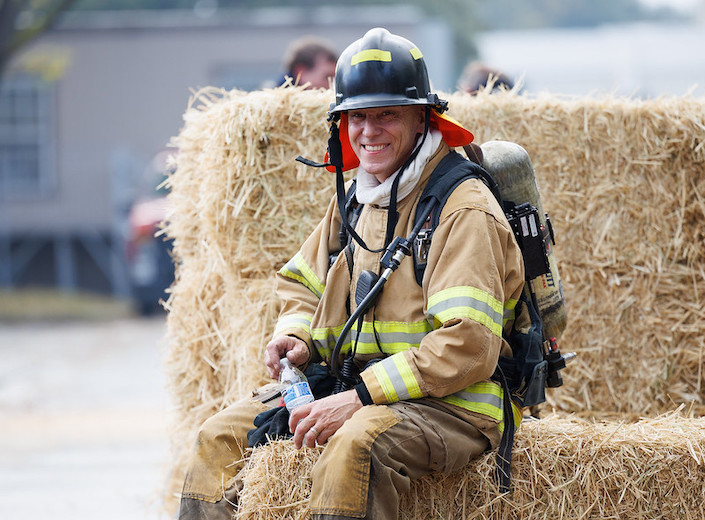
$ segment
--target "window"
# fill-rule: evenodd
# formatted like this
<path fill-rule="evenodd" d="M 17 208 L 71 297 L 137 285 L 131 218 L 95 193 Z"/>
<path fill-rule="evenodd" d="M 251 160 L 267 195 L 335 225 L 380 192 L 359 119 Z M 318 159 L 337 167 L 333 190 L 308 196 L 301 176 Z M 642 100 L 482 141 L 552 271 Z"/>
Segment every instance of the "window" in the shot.
<path fill-rule="evenodd" d="M 51 115 L 50 104 L 50 87 L 36 77 L 25 75 L 7 75 L 0 83 L 0 194 L 1 198 L 42 196 L 51 188 L 50 162 L 50 149 L 49 132 Z"/>

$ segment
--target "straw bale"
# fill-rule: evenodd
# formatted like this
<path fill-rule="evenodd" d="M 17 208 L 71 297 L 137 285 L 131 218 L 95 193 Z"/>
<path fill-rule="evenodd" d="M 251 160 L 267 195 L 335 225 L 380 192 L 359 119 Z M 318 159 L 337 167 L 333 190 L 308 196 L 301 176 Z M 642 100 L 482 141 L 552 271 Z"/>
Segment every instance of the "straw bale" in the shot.
<path fill-rule="evenodd" d="M 705 412 L 703 369 L 705 345 L 703 322 L 705 235 L 703 195 L 705 188 L 705 104 L 702 99 L 675 98 L 647 101 L 612 99 L 560 100 L 546 96 L 531 100 L 517 96 L 487 97 L 480 104 L 456 103 L 461 121 L 478 130 L 479 141 L 501 137 L 521 143 L 528 151 L 536 168 L 545 208 L 551 214 L 558 241 L 556 249 L 568 304 L 569 327 L 562 341 L 563 348 L 579 352 L 579 362 L 566 373 L 566 386 L 552 393 L 552 402 L 563 409 L 653 414 L 667 410 L 676 403 L 693 402 Z"/>
<path fill-rule="evenodd" d="M 705 519 L 705 418 L 692 419 L 673 413 L 632 423 L 590 421 L 577 418 L 552 416 L 541 420 L 527 420 L 518 432 L 513 457 L 512 495 L 499 495 L 494 480 L 495 463 L 494 454 L 485 455 L 457 473 L 446 475 L 434 474 L 412 483 L 409 492 L 401 496 L 400 519 L 514 519 L 518 520 L 596 518 L 664 519 Z M 241 475 L 244 485 L 236 518 L 241 520 L 309 519 L 308 502 L 311 470 L 320 453 L 320 448 L 295 450 L 292 441 L 279 441 L 268 446 L 253 450 Z"/>
<path fill-rule="evenodd" d="M 561 350 L 578 352 L 578 359 L 563 372 L 565 385 L 548 393 L 548 408 L 590 416 L 629 414 L 652 417 L 686 403 L 698 416 L 705 413 L 705 121 L 705 100 L 685 97 L 637 100 L 609 97 L 568 99 L 545 95 L 531 98 L 510 93 L 469 95 L 458 93 L 449 95 L 451 114 L 473 131 L 479 143 L 494 139 L 512 140 L 527 148 L 535 168 L 545 210 L 550 213 L 557 239 L 555 250 L 568 308 L 568 326 L 560 340 Z M 172 441 L 180 451 L 190 446 L 198 423 L 265 379 L 261 353 L 272 331 L 278 306 L 274 293 L 273 273 L 291 257 L 321 217 L 334 191 L 333 175 L 293 162 L 297 154 L 322 161 L 327 139 L 326 111 L 331 93 L 289 88 L 248 93 L 206 89 L 195 94 L 184 116 L 184 127 L 174 140 L 176 171 L 169 179 L 171 210 L 164 232 L 173 239 L 178 272 L 169 301 L 167 370 L 179 416 Z"/>

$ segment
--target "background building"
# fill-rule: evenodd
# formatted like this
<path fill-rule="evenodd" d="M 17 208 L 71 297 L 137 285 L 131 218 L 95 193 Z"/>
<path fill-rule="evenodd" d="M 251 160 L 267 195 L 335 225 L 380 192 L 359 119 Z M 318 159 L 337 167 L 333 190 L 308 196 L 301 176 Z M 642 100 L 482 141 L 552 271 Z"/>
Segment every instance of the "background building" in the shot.
<path fill-rule="evenodd" d="M 214 11 L 66 12 L 57 28 L 39 38 L 12 62 L 9 73 L 2 79 L 0 99 L 0 287 L 55 286 L 63 290 L 87 290 L 126 296 L 132 293 L 125 258 L 128 210 L 135 199 L 154 194 L 161 172 L 150 163 L 178 131 L 191 94 L 200 87 L 213 86 L 251 90 L 270 83 L 282 74 L 282 57 L 289 42 L 306 34 L 316 34 L 343 48 L 371 27 L 382 25 L 413 40 L 424 50 L 436 88 L 448 90 L 453 86 L 451 31 L 441 22 L 422 16 L 417 9 L 396 7 L 359 10 L 324 8 L 263 9 L 246 11 Z"/>

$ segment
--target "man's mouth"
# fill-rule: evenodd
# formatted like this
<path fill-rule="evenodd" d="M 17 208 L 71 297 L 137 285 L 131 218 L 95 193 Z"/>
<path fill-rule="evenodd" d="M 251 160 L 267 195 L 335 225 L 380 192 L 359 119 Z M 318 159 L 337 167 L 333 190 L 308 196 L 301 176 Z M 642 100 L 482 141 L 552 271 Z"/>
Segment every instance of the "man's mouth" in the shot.
<path fill-rule="evenodd" d="M 368 152 L 373 152 L 380 151 L 385 148 L 386 148 L 387 144 L 381 144 L 379 145 L 363 145 L 363 148 Z"/>

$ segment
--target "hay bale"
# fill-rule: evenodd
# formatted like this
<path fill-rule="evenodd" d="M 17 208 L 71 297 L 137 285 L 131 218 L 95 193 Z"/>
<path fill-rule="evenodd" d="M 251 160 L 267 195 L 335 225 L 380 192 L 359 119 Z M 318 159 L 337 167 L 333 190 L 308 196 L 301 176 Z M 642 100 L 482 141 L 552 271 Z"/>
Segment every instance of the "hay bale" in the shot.
<path fill-rule="evenodd" d="M 586 415 L 633 414 L 654 416 L 686 403 L 699 415 L 705 414 L 705 269 L 705 99 L 673 98 L 644 101 L 613 98 L 561 99 L 549 96 L 527 98 L 510 93 L 472 96 L 458 93 L 448 96 L 452 114 L 475 133 L 477 142 L 503 138 L 519 143 L 529 152 L 536 170 L 545 209 L 550 213 L 557 237 L 556 253 L 568 306 L 569 325 L 561 339 L 562 350 L 578 352 L 578 359 L 564 372 L 565 386 L 548 394 L 550 408 Z M 294 254 L 321 216 L 334 190 L 332 174 L 293 162 L 298 154 L 322 161 L 327 135 L 325 116 L 331 93 L 290 88 L 248 93 L 205 89 L 196 94 L 185 114 L 183 131 L 174 139 L 176 170 L 169 180 L 171 211 L 165 231 L 174 241 L 176 279 L 169 302 L 167 371 L 179 415 L 173 439 L 177 455 L 190 447 L 196 428 L 205 418 L 266 379 L 261 357 L 278 309 L 273 292 L 272 274 Z M 176 455 L 175 481 L 179 482 L 183 456 Z"/>
<path fill-rule="evenodd" d="M 479 141 L 498 138 L 518 142 L 527 149 L 535 165 L 545 209 L 551 214 L 558 242 L 556 250 L 568 304 L 569 326 L 562 340 L 562 348 L 579 352 L 579 362 L 565 373 L 566 386 L 551 394 L 551 403 L 564 410 L 656 414 L 673 408 L 675 403 L 695 403 L 702 414 L 705 410 L 705 385 L 703 379 L 705 343 L 701 304 L 705 295 L 705 235 L 703 195 L 705 191 L 705 103 L 703 99 L 675 98 L 645 101 L 608 98 L 563 100 L 550 97 L 487 96 L 474 102 L 455 95 L 450 99 L 459 119 L 477 131 Z"/>
<path fill-rule="evenodd" d="M 507 496 L 499 496 L 494 481 L 495 462 L 494 453 L 484 456 L 468 465 L 466 469 L 450 475 L 431 475 L 413 483 L 410 492 L 401 497 L 400 519 L 469 519 L 498 520 L 509 518 L 517 520 L 596 518 L 664 519 L 705 519 L 705 418 L 689 419 L 677 414 L 669 414 L 652 419 L 644 419 L 634 423 L 589 421 L 573 417 L 562 418 L 553 416 L 537 421 L 525 421 L 517 435 L 513 458 L 513 493 Z M 280 441 L 253 451 L 242 473 L 244 485 L 236 518 L 240 520 L 276 520 L 309 518 L 310 472 L 318 457 L 320 448 L 295 450 L 292 441 Z"/>

